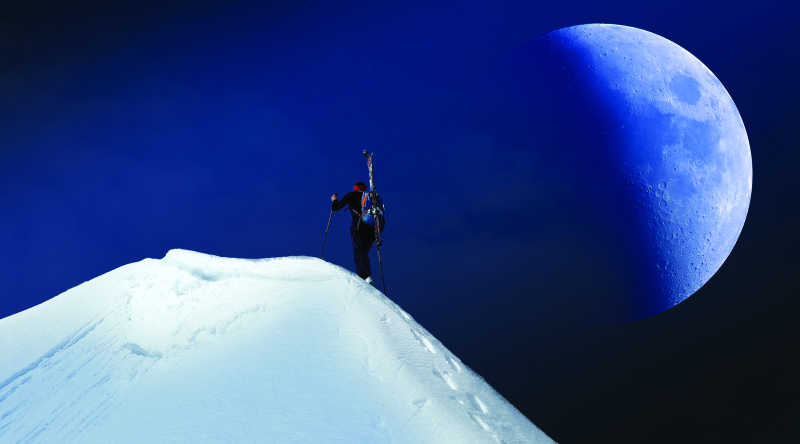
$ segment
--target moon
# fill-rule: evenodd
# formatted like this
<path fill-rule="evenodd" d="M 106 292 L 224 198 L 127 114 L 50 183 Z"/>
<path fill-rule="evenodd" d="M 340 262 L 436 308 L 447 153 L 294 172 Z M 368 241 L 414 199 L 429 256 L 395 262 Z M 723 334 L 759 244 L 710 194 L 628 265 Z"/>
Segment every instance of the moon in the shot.
<path fill-rule="evenodd" d="M 574 232 L 580 246 L 575 252 L 574 279 L 590 279 L 600 273 L 597 295 L 560 295 L 580 306 L 572 315 L 605 323 L 627 322 L 652 316 L 679 304 L 705 284 L 725 262 L 743 229 L 752 191 L 752 160 L 744 124 L 731 97 L 714 74 L 692 54 L 671 41 L 644 30 L 619 25 L 591 24 L 559 29 L 525 43 L 500 62 L 487 80 L 486 125 L 505 150 L 536 153 L 552 183 L 546 185 L 562 191 L 562 198 L 557 204 L 560 218 L 582 219 Z"/>

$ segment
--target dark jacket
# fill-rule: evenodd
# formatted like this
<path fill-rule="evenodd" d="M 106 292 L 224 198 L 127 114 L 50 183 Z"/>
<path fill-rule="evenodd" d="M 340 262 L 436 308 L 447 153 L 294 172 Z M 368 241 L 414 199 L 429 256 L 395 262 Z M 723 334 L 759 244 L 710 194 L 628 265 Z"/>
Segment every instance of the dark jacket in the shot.
<path fill-rule="evenodd" d="M 334 200 L 331 205 L 332 211 L 338 211 L 347 206 L 352 219 L 351 228 L 351 232 L 359 228 L 359 223 L 361 214 L 362 204 L 361 200 L 363 193 L 359 191 L 352 191 L 345 194 L 342 199 Z M 360 224 L 368 227 L 370 227 L 366 224 Z"/>

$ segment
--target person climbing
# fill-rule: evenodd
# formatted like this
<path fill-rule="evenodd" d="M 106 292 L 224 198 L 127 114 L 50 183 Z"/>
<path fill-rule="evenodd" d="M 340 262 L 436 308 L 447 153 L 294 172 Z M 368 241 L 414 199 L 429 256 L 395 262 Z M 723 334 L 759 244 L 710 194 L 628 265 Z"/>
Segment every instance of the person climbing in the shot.
<path fill-rule="evenodd" d="M 338 199 L 338 193 L 334 193 L 331 197 L 332 202 L 331 207 L 332 211 L 338 211 L 347 206 L 349 210 L 352 220 L 350 228 L 351 240 L 353 248 L 353 258 L 355 265 L 357 275 L 363 279 L 369 284 L 373 284 L 370 261 L 368 254 L 375 240 L 375 228 L 362 220 L 362 198 L 367 189 L 367 185 L 363 182 L 358 182 L 353 185 L 353 191 L 346 193 L 342 199 Z"/>

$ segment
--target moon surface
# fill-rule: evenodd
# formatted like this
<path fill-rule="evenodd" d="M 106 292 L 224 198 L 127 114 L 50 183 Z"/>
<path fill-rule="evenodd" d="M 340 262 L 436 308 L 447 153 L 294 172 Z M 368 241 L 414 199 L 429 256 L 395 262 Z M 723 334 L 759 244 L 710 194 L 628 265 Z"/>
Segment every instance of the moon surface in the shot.
<path fill-rule="evenodd" d="M 743 122 L 729 94 L 710 70 L 686 50 L 664 38 L 643 30 L 617 25 L 593 24 L 569 27 L 545 34 L 519 47 L 498 64 L 488 81 L 490 126 L 499 144 L 507 150 L 536 153 L 546 180 L 560 191 L 559 218 L 581 219 L 574 233 L 580 247 L 575 252 L 574 279 L 598 279 L 597 295 L 560 295 L 574 300 L 573 315 L 589 321 L 624 322 L 650 317 L 682 302 L 708 281 L 728 257 L 744 226 L 752 189 L 752 165 L 749 144 Z"/>

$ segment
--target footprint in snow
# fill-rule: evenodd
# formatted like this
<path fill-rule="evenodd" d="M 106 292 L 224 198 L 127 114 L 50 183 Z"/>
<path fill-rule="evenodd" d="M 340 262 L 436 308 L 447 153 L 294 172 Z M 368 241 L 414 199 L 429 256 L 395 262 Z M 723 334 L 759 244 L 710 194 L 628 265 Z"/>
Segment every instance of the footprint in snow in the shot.
<path fill-rule="evenodd" d="M 428 399 L 424 398 L 419 398 L 421 399 L 414 400 L 412 404 L 417 407 L 423 407 L 428 403 Z"/>
<path fill-rule="evenodd" d="M 453 357 L 449 356 L 445 356 L 445 357 L 447 361 L 453 369 L 460 373 L 462 372 L 461 367 L 458 363 Z"/>
<path fill-rule="evenodd" d="M 399 312 L 407 321 L 411 321 L 412 319 L 410 315 L 409 315 L 403 310 L 398 307 L 397 307 Z"/>
<path fill-rule="evenodd" d="M 488 413 L 488 410 L 484 403 L 477 396 L 472 393 L 468 393 L 468 398 L 475 409 L 480 411 L 481 413 L 486 414 Z"/>
<path fill-rule="evenodd" d="M 483 429 L 488 431 L 490 428 L 488 424 L 481 417 L 476 414 L 472 413 L 469 413 L 470 417 Z"/>
<path fill-rule="evenodd" d="M 121 348 L 129 350 L 131 354 L 136 355 L 147 358 L 152 358 L 159 359 L 163 356 L 158 352 L 148 352 L 138 345 L 134 343 L 125 343 Z"/>
<path fill-rule="evenodd" d="M 433 370 L 433 374 L 444 381 L 452 390 L 458 390 L 457 384 L 456 384 L 451 375 L 447 372 L 439 372 L 434 366 Z"/>
<path fill-rule="evenodd" d="M 411 331 L 414 336 L 430 353 L 434 354 L 437 352 L 436 351 L 431 342 L 424 336 L 413 329 L 411 329 Z"/>

